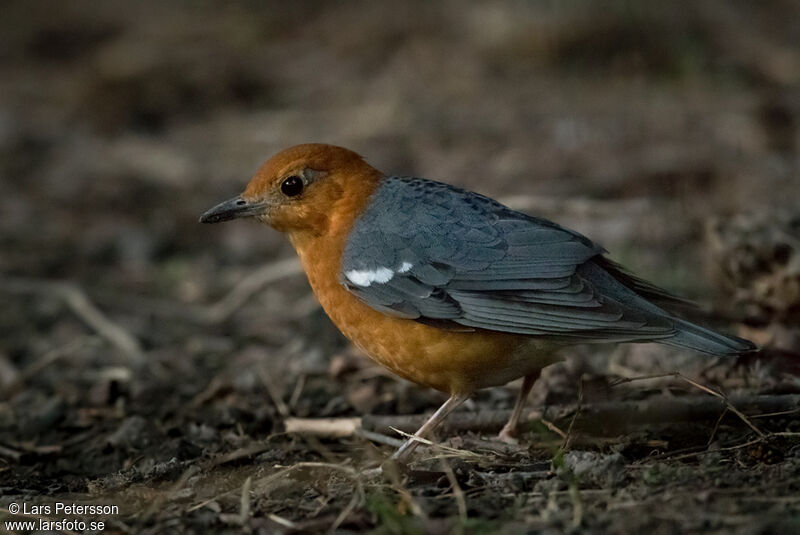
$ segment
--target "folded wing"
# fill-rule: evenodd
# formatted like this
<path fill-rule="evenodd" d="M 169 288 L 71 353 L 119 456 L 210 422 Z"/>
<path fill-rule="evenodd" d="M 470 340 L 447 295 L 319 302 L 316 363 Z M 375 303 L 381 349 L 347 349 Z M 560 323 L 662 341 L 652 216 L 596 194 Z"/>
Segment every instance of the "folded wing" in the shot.
<path fill-rule="evenodd" d="M 453 329 L 482 329 L 528 335 L 545 335 L 569 340 L 626 341 L 660 339 L 676 334 L 674 319 L 608 274 L 597 261 L 605 251 L 583 236 L 547 221 L 516 212 L 490 199 L 443 184 L 422 179 L 391 177 L 383 184 L 353 228 L 342 259 L 342 284 L 369 306 L 384 313 Z"/>

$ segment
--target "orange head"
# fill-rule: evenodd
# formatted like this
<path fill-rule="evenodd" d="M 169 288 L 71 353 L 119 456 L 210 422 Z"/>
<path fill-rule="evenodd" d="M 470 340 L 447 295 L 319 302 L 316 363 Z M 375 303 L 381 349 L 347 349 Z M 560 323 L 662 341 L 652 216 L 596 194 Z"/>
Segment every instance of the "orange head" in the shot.
<path fill-rule="evenodd" d="M 342 209 L 353 206 L 355 199 L 361 197 L 365 201 L 377 186 L 383 175 L 365 162 L 361 156 L 345 148 L 322 144 L 302 144 L 283 150 L 264 163 L 258 170 L 241 195 L 213 207 L 201 216 L 200 221 L 204 223 L 214 223 L 242 217 L 252 217 L 290 235 L 309 233 L 316 236 L 324 235 L 333 217 L 339 217 Z"/>

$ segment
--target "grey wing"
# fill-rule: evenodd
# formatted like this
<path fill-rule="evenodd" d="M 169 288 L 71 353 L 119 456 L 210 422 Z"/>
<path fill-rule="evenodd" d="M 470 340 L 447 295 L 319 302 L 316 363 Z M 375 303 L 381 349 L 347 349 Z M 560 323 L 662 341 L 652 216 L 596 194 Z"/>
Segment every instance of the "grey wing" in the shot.
<path fill-rule="evenodd" d="M 674 336 L 674 324 L 658 309 L 618 282 L 592 260 L 605 251 L 584 237 L 552 223 L 516 212 L 488 198 L 433 181 L 392 177 L 379 189 L 351 233 L 342 260 L 342 281 L 346 288 L 372 308 L 391 315 L 447 327 L 481 329 L 528 335 L 546 335 L 589 340 L 642 340 Z"/>

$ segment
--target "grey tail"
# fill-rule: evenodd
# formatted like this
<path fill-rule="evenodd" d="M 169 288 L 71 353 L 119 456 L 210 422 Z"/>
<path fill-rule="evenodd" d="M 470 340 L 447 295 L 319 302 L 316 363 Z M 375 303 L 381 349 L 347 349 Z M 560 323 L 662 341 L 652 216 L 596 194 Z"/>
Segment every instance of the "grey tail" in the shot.
<path fill-rule="evenodd" d="M 748 340 L 733 336 L 723 335 L 673 316 L 678 333 L 675 336 L 661 340 L 658 342 L 673 346 L 690 349 L 704 353 L 721 356 L 736 356 L 757 351 L 758 347 Z"/>

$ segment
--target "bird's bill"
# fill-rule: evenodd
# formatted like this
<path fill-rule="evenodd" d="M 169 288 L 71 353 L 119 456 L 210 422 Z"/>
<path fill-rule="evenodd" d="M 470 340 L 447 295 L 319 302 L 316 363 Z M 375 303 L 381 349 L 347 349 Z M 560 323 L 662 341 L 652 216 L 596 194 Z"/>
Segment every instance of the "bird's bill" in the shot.
<path fill-rule="evenodd" d="M 267 203 L 257 201 L 253 202 L 245 200 L 240 196 L 236 197 L 225 201 L 213 207 L 202 214 L 199 220 L 202 223 L 218 223 L 238 218 L 251 217 L 262 214 L 267 210 Z"/>

